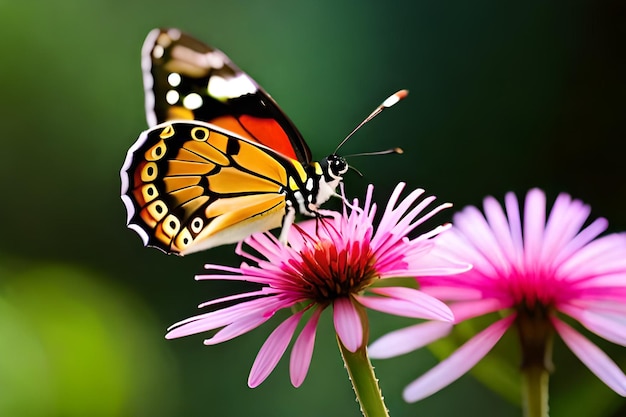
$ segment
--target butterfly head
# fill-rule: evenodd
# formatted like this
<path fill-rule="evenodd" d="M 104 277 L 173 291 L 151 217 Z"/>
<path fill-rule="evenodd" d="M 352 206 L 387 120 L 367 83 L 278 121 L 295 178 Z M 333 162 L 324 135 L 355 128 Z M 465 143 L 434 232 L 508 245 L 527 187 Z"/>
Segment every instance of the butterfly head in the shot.
<path fill-rule="evenodd" d="M 332 154 L 327 157 L 323 159 L 320 163 L 324 177 L 327 183 L 339 182 L 343 179 L 343 175 L 347 172 L 349 167 L 347 162 L 345 158 L 334 154 Z"/>

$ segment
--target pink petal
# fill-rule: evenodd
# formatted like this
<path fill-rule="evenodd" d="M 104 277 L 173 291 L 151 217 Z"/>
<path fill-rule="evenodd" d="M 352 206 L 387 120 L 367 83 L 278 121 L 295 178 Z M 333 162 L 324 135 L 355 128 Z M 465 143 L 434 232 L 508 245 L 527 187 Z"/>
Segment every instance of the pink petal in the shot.
<path fill-rule="evenodd" d="M 626 315 L 622 312 L 615 313 L 590 310 L 588 307 L 584 308 L 569 305 L 560 307 L 560 311 L 567 314 L 576 319 L 588 329 L 607 340 L 626 347 Z"/>
<path fill-rule="evenodd" d="M 546 224 L 544 241 L 541 262 L 551 262 L 562 253 L 564 249 L 572 240 L 580 230 L 590 213 L 590 207 L 585 205 L 579 200 L 572 200 L 568 194 L 561 193 L 555 201 Z"/>
<path fill-rule="evenodd" d="M 479 300 L 482 294 L 482 291 L 472 288 L 459 287 L 447 284 L 448 283 L 441 283 L 441 285 L 430 286 L 422 285 L 419 289 L 424 293 L 430 295 L 438 299 L 447 301 L 468 300 Z"/>
<path fill-rule="evenodd" d="M 403 398 L 408 402 L 415 402 L 427 397 L 438 391 L 453 382 L 467 372 L 481 359 L 488 353 L 499 340 L 514 320 L 515 315 L 511 315 L 496 322 L 475 336 L 454 352 L 453 354 L 406 387 L 403 393 Z"/>
<path fill-rule="evenodd" d="M 216 333 L 214 336 L 204 340 L 204 345 L 214 345 L 233 339 L 254 329 L 264 323 L 274 315 L 272 313 L 267 315 L 253 315 L 237 321 L 225 327 Z"/>
<path fill-rule="evenodd" d="M 216 329 L 225 326 L 242 319 L 253 316 L 266 316 L 270 317 L 274 312 L 283 307 L 281 301 L 274 299 L 263 298 L 249 301 L 189 318 L 176 323 L 168 328 L 169 332 L 165 335 L 167 339 L 171 339 L 190 335 Z"/>
<path fill-rule="evenodd" d="M 383 287 L 379 288 L 372 288 L 370 292 L 386 296 L 382 297 L 355 296 L 358 302 L 369 308 L 391 314 L 408 317 L 451 321 L 455 319 L 450 309 L 446 304 L 435 298 L 418 290 L 404 287 Z"/>
<path fill-rule="evenodd" d="M 532 189 L 527 193 L 524 208 L 524 226 L 523 230 L 524 242 L 524 258 L 527 266 L 531 265 L 536 266 L 540 258 L 542 249 L 545 225 L 546 209 L 546 198 L 544 192 L 538 189 Z"/>
<path fill-rule="evenodd" d="M 428 253 L 416 256 L 412 253 L 408 254 L 406 261 L 411 264 L 398 270 L 380 271 L 381 278 L 387 277 L 410 276 L 436 276 L 458 274 L 468 271 L 472 268 L 471 264 L 454 259 L 437 249 L 433 249 Z M 422 244 L 425 242 L 417 242 L 416 243 Z"/>
<path fill-rule="evenodd" d="M 503 209 L 500 203 L 494 197 L 486 197 L 483 204 L 485 216 L 500 247 L 505 257 L 511 265 L 506 265 L 506 271 L 510 270 L 511 266 L 515 264 L 520 257 L 512 237 L 510 227 Z"/>
<path fill-rule="evenodd" d="M 617 393 L 622 396 L 626 397 L 626 376 L 614 362 L 599 348 L 568 325 L 558 319 L 553 317 L 552 322 L 556 330 L 566 344 L 572 351 L 596 376 Z"/>
<path fill-rule="evenodd" d="M 523 258 L 524 243 L 522 234 L 521 219 L 519 208 L 519 204 L 516 196 L 513 192 L 509 192 L 505 196 L 504 200 L 506 209 L 507 217 L 509 221 L 511 236 L 515 250 L 515 266 L 520 266 Z"/>
<path fill-rule="evenodd" d="M 205 308 L 209 306 L 226 302 L 248 298 L 256 297 L 267 296 L 269 292 L 267 290 L 272 288 L 264 287 L 259 290 L 251 292 L 241 293 L 219 298 L 204 302 L 198 305 L 198 308 Z"/>
<path fill-rule="evenodd" d="M 494 233 L 484 216 L 476 207 L 468 206 L 462 211 L 461 215 L 455 217 L 455 224 L 464 234 L 464 238 L 468 240 L 480 253 L 482 258 L 489 263 L 489 270 L 504 271 L 505 274 L 510 268 L 510 265 L 505 254 Z"/>
<path fill-rule="evenodd" d="M 608 221 L 603 218 L 598 218 L 579 233 L 565 245 L 554 259 L 553 262 L 556 266 L 568 259 L 580 249 L 597 237 L 601 233 L 607 229 L 608 225 Z"/>
<path fill-rule="evenodd" d="M 436 240 L 437 246 L 457 259 L 461 259 L 472 263 L 475 270 L 479 270 L 484 276 L 498 276 L 498 271 L 508 267 L 506 266 L 504 254 L 500 253 L 492 259 L 490 250 L 496 250 L 496 253 L 501 252 L 493 246 L 494 237 L 484 218 L 478 209 L 472 206 L 468 206 L 454 216 L 454 227 L 448 232 L 443 234 Z"/>
<path fill-rule="evenodd" d="M 371 358 L 383 359 L 401 355 L 416 350 L 437 340 L 447 335 L 453 327 L 451 323 L 436 321 L 429 321 L 391 332 L 378 339 L 368 347 L 368 353 Z"/>
<path fill-rule="evenodd" d="M 569 280 L 578 279 L 576 278 L 618 271 L 623 272 L 626 267 L 626 257 L 623 256 L 623 252 L 626 247 L 624 237 L 619 234 L 610 234 L 597 239 L 580 249 L 567 260 L 560 268 L 560 273 Z"/>
<path fill-rule="evenodd" d="M 363 332 L 362 323 L 358 312 L 350 299 L 346 297 L 339 297 L 333 303 L 333 316 L 334 326 L 338 336 L 342 343 L 350 352 L 354 352 L 362 346 L 363 342 Z"/>
<path fill-rule="evenodd" d="M 512 306 L 512 302 L 510 300 L 498 298 L 486 298 L 482 299 L 469 301 L 462 301 L 449 305 L 452 311 L 455 319 L 455 324 L 471 318 L 481 316 L 493 312 L 508 308 Z"/>
<path fill-rule="evenodd" d="M 290 341 L 302 315 L 302 311 L 291 316 L 282 323 L 272 332 L 263 345 L 258 353 L 251 370 L 248 380 L 249 387 L 254 388 L 261 384 L 269 375 L 274 369 L 277 364 L 284 353 Z"/>
<path fill-rule="evenodd" d="M 397 185 L 389 198 L 387 205 L 379 223 L 377 236 L 372 239 L 372 244 L 376 247 L 379 240 L 379 236 L 388 234 L 390 231 L 400 219 L 402 215 L 410 206 L 425 190 L 420 189 L 416 189 L 405 198 L 399 206 L 399 210 L 394 208 L 406 183 L 401 182 Z"/>
<path fill-rule="evenodd" d="M 297 388 L 301 385 L 307 375 L 312 357 L 316 333 L 317 325 L 323 309 L 319 308 L 314 311 L 312 316 L 303 328 L 294 345 L 291 352 L 290 363 L 290 377 L 292 385 Z"/>

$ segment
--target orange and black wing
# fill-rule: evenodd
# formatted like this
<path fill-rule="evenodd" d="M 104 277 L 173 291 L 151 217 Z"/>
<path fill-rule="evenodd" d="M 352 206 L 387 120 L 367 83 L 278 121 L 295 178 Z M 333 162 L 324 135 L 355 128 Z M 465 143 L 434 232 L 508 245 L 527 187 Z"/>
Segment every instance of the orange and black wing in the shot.
<path fill-rule="evenodd" d="M 144 81 L 147 120 L 150 127 L 169 120 L 198 120 L 216 125 L 245 138 L 262 144 L 290 158 L 295 159 L 304 164 L 311 162 L 311 152 L 298 130 L 270 96 L 249 76 L 241 70 L 221 51 L 211 47 L 176 29 L 155 29 L 147 36 L 142 51 L 142 65 Z"/>
<path fill-rule="evenodd" d="M 186 254 L 241 240 L 252 233 L 280 226 L 286 210 L 286 190 L 290 177 L 297 176 L 302 168 L 298 161 L 286 158 L 270 149 L 203 122 L 194 121 L 165 122 L 143 132 L 129 151 L 121 171 L 122 187 L 122 198 L 126 207 L 128 225 L 142 237 L 145 245 L 157 247 L 167 253 Z"/>

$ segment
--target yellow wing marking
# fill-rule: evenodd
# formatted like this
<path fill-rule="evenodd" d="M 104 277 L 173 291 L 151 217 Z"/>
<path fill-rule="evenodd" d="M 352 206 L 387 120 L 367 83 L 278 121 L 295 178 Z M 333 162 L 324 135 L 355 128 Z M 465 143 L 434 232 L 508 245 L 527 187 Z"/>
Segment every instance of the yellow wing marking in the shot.
<path fill-rule="evenodd" d="M 191 135 L 192 137 L 195 141 L 204 142 L 210 137 L 210 130 L 204 127 L 196 127 L 191 130 Z"/>
<path fill-rule="evenodd" d="M 171 124 L 169 125 L 168 125 L 160 132 L 159 137 L 162 139 L 166 139 L 172 137 L 175 133 L 173 126 Z"/>
<path fill-rule="evenodd" d="M 190 141 L 184 144 L 183 148 L 196 154 L 218 165 L 226 166 L 231 163 L 225 155 L 226 152 L 220 150 L 219 144 L 221 145 L 222 140 L 220 140 L 226 136 L 213 132 L 210 137 L 210 144 L 206 142 Z M 218 144 L 214 143 L 218 141 Z"/>
<path fill-rule="evenodd" d="M 171 177 L 163 177 L 164 189 L 167 194 L 183 188 L 194 186 L 198 184 L 199 178 L 196 176 L 175 176 Z"/>
<path fill-rule="evenodd" d="M 258 174 L 259 175 L 274 179 L 282 184 L 287 184 L 287 174 L 285 169 L 280 162 L 264 151 L 264 150 L 244 141 L 239 141 L 240 147 L 239 152 L 235 155 L 231 155 L 234 161 L 240 166 Z"/>
<path fill-rule="evenodd" d="M 200 186 L 193 186 L 191 187 L 187 187 L 170 193 L 170 196 L 174 198 L 179 204 L 182 204 L 202 196 L 204 192 L 204 188 Z"/>
<path fill-rule="evenodd" d="M 300 177 L 301 182 L 305 182 L 307 179 L 307 175 L 305 170 L 301 163 L 297 162 L 299 161 L 291 160 L 292 162 L 292 164 L 296 169 Z"/>
<path fill-rule="evenodd" d="M 159 221 L 166 215 L 168 211 L 167 207 L 163 201 L 159 200 L 156 200 L 141 210 L 140 215 L 144 221 L 150 228 L 154 228 Z"/>
<path fill-rule="evenodd" d="M 146 151 L 144 155 L 146 160 L 151 161 L 156 161 L 160 159 L 165 155 L 166 151 L 166 147 L 165 142 L 161 140 L 147 151 Z"/>
<path fill-rule="evenodd" d="M 158 170 L 157 166 L 155 162 L 148 162 L 141 168 L 141 172 L 140 177 L 142 182 L 150 182 L 157 178 Z"/>
<path fill-rule="evenodd" d="M 277 195 L 256 195 L 219 200 L 208 208 L 207 212 L 211 217 L 206 227 L 194 238 L 187 227 L 183 227 L 171 242 L 171 250 L 184 254 L 190 253 L 220 245 L 238 241 L 255 232 L 267 230 L 280 226 L 285 208 L 285 201 L 283 196 Z M 171 239 L 164 239 L 165 243 L 169 244 Z M 163 231 L 161 236 L 166 237 Z"/>
<path fill-rule="evenodd" d="M 269 200 L 279 202 L 280 200 L 284 200 L 284 196 L 272 194 L 270 195 L 259 194 L 255 195 L 252 195 L 218 199 L 210 204 L 205 211 L 206 218 L 210 219 L 219 217 L 228 213 L 238 212 L 245 212 L 247 208 L 251 206 L 254 207 L 261 205 Z M 243 216 L 242 219 L 258 213 L 252 210 L 252 214 L 248 212 L 249 216 Z"/>
<path fill-rule="evenodd" d="M 181 106 L 172 106 L 167 109 L 167 119 L 170 120 L 182 119 L 187 120 L 193 120 L 194 116 L 193 111 Z"/>
<path fill-rule="evenodd" d="M 133 190 L 133 194 L 138 204 L 142 207 L 147 203 L 152 201 L 159 195 L 158 191 L 154 184 L 145 184 L 145 185 L 138 187 Z"/>
<path fill-rule="evenodd" d="M 166 176 L 189 175 L 205 175 L 215 168 L 215 164 L 206 161 L 201 163 L 197 162 L 191 162 L 185 161 L 173 160 L 169 162 L 167 171 Z"/>
<path fill-rule="evenodd" d="M 180 221 L 177 217 L 170 213 L 160 224 L 157 230 L 156 237 L 165 242 L 169 242 L 175 235 L 179 231 L 181 226 Z M 160 232 L 164 233 L 164 237 L 159 235 Z"/>
<path fill-rule="evenodd" d="M 206 162 L 207 158 L 184 148 L 181 148 L 178 153 L 176 157 L 177 160 L 192 162 Z"/>
<path fill-rule="evenodd" d="M 238 210 L 230 211 L 213 219 L 202 232 L 198 235 L 196 239 L 210 236 L 222 230 L 241 222 L 249 220 L 257 216 L 264 215 L 268 212 L 278 210 L 284 211 L 285 200 L 283 195 L 269 195 L 265 197 L 265 201 L 260 201 L 255 204 L 248 204 L 239 208 Z M 280 222 L 274 226 L 275 227 L 280 226 Z M 257 198 L 260 196 L 252 196 Z"/>
<path fill-rule="evenodd" d="M 278 184 L 267 179 L 253 174 L 242 171 L 234 167 L 224 167 L 217 174 L 208 177 L 210 190 L 219 194 L 254 193 L 278 193 L 281 191 L 280 178 L 273 178 L 273 180 L 279 182 Z"/>

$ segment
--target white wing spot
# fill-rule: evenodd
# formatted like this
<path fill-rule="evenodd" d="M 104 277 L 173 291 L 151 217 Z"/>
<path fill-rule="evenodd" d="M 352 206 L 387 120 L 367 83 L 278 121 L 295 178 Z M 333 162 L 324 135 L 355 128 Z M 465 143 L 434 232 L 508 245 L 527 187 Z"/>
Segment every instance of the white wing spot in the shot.
<path fill-rule="evenodd" d="M 173 72 L 175 73 L 170 73 L 167 78 L 169 84 L 173 87 L 177 87 L 181 83 L 182 79 L 180 75 L 180 74 Z"/>
<path fill-rule="evenodd" d="M 164 53 L 164 48 L 160 45 L 155 45 L 153 49 L 152 54 L 155 59 L 159 59 L 163 57 Z"/>
<path fill-rule="evenodd" d="M 209 80 L 207 88 L 210 95 L 217 98 L 227 99 L 239 97 L 243 95 L 255 93 L 257 89 L 251 79 L 246 74 L 240 74 L 235 77 L 227 79 L 217 76 L 212 76 Z"/>
<path fill-rule="evenodd" d="M 183 98 L 183 106 L 188 109 L 191 110 L 195 110 L 199 108 L 203 105 L 203 101 L 201 96 L 196 93 L 192 93 Z"/>
<path fill-rule="evenodd" d="M 169 90 L 166 94 L 166 100 L 168 103 L 168 104 L 172 105 L 176 104 L 179 100 L 180 97 L 178 92 L 174 90 Z"/>

